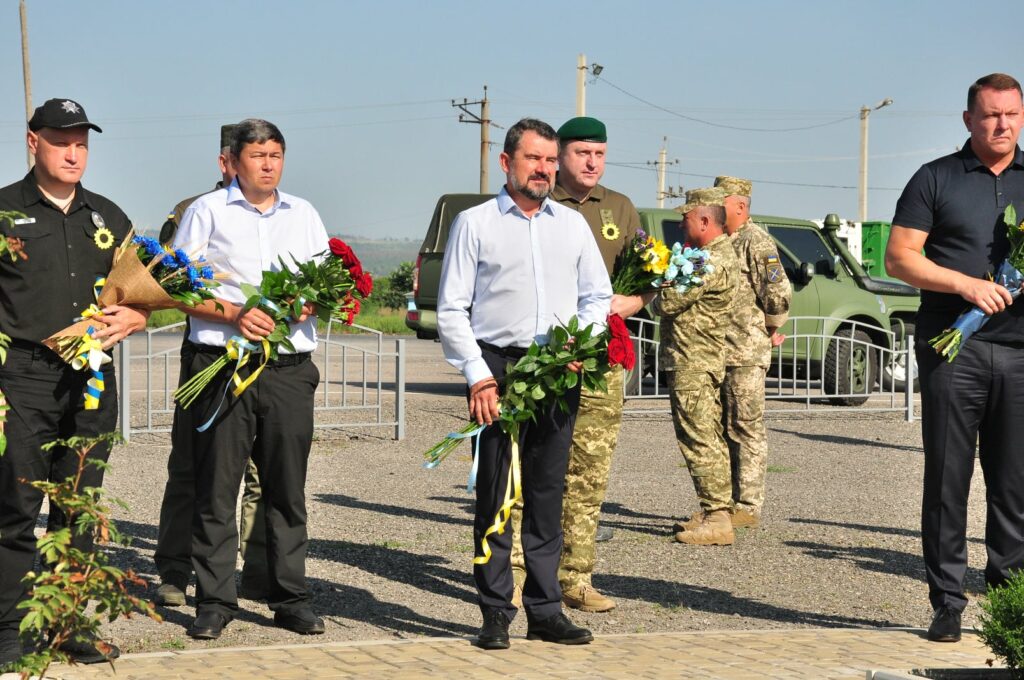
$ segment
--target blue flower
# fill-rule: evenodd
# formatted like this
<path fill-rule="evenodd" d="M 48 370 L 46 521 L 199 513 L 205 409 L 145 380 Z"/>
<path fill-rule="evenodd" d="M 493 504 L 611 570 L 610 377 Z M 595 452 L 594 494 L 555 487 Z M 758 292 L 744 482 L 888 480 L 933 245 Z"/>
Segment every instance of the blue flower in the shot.
<path fill-rule="evenodd" d="M 143 247 L 150 260 L 164 252 L 163 248 L 160 244 L 157 239 L 151 237 L 141 236 L 134 236 L 133 242 Z"/>
<path fill-rule="evenodd" d="M 191 267 L 192 264 L 186 252 L 179 248 L 174 251 L 173 254 L 177 267 L 182 268 L 186 268 Z"/>

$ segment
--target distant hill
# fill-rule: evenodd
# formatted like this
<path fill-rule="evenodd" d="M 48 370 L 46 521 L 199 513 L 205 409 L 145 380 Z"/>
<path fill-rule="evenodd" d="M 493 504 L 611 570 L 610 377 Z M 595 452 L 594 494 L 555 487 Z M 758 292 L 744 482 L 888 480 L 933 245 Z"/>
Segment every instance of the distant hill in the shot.
<path fill-rule="evenodd" d="M 396 238 L 376 239 L 361 236 L 338 234 L 329 234 L 333 236 L 337 236 L 350 245 L 363 263 L 365 269 L 377 276 L 385 276 L 391 273 L 403 262 L 415 262 L 421 243 L 421 239 L 400 239 Z M 155 237 L 159 236 L 159 229 L 150 228 L 143 231 L 145 235 Z"/>
<path fill-rule="evenodd" d="M 378 276 L 382 276 L 392 273 L 402 262 L 415 262 L 422 239 L 374 239 L 361 236 L 338 234 L 330 234 L 340 238 L 350 245 L 362 262 L 365 269 Z"/>

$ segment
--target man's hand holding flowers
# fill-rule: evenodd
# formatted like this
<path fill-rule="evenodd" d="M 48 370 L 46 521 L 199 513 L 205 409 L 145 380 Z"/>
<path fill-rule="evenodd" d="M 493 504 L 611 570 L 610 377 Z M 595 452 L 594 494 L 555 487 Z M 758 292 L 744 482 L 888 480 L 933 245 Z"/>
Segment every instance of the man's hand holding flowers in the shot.
<path fill-rule="evenodd" d="M 109 349 L 130 335 L 145 329 L 148 321 L 149 311 L 121 305 L 110 305 L 103 308 L 100 314 L 93 317 L 107 326 L 93 332 L 92 337 L 102 342 L 102 349 Z"/>
<path fill-rule="evenodd" d="M 496 380 L 493 376 L 476 382 L 470 389 L 469 400 L 469 408 L 470 418 L 480 425 L 491 425 L 500 415 L 500 411 L 498 391 L 498 385 Z"/>

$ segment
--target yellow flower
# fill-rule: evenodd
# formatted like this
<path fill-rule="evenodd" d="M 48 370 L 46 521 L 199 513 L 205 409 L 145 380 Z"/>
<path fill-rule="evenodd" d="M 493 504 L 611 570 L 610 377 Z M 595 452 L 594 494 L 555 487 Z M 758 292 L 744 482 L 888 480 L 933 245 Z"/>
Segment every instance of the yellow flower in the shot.
<path fill-rule="evenodd" d="M 669 260 L 672 252 L 667 248 L 663 242 L 657 241 L 653 245 L 651 250 L 648 254 L 648 261 L 644 266 L 645 270 L 659 275 L 663 274 L 666 270 L 669 264 Z"/>
<path fill-rule="evenodd" d="M 106 250 L 112 246 L 114 241 L 114 237 L 111 231 L 105 227 L 99 227 L 94 234 L 94 241 L 97 247 L 102 250 Z"/>
<path fill-rule="evenodd" d="M 617 225 L 613 223 L 608 223 L 603 225 L 602 230 L 602 236 L 607 240 L 613 241 L 618 239 L 620 235 L 620 231 Z"/>

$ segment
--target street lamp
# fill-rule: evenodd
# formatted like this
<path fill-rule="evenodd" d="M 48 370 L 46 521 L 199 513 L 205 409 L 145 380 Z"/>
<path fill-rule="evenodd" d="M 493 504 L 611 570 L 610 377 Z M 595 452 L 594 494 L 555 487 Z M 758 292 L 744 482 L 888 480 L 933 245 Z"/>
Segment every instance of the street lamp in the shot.
<path fill-rule="evenodd" d="M 893 104 L 893 99 L 885 98 L 873 107 L 863 106 L 860 110 L 861 132 L 860 157 L 859 213 L 859 221 L 864 222 L 867 218 L 867 193 L 868 171 L 868 119 L 871 112 Z"/>

